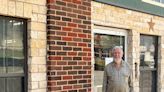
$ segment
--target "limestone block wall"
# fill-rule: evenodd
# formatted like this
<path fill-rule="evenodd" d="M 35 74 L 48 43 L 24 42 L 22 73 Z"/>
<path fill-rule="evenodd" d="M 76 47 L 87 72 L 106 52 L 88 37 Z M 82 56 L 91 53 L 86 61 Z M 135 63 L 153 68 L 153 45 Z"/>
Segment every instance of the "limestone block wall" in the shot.
<path fill-rule="evenodd" d="M 28 21 L 27 27 L 28 43 L 28 62 L 27 60 L 28 66 L 28 92 L 46 92 L 47 88 L 46 75 L 46 10 L 47 12 L 46 5 L 46 0 L 0 0 L 0 15 L 27 19 Z"/>
<path fill-rule="evenodd" d="M 139 71 L 136 77 L 135 74 L 135 68 L 134 63 L 136 63 L 139 65 L 140 61 L 140 38 L 140 34 L 142 34 L 155 35 L 159 37 L 159 44 L 158 50 L 159 48 L 158 67 L 158 85 L 157 83 L 158 88 L 158 92 L 164 92 L 164 50 L 164 18 L 162 17 L 157 16 L 153 15 L 130 10 L 121 8 L 120 7 L 112 6 L 107 4 L 103 4 L 98 2 L 92 1 L 92 10 L 91 15 L 93 27 L 92 26 L 93 30 L 96 26 L 94 26 L 95 24 L 100 26 L 113 27 L 124 29 L 128 30 L 128 61 L 131 65 L 133 69 L 133 79 L 134 83 L 133 84 L 135 92 L 139 92 Z M 151 20 L 155 23 L 154 28 L 154 30 L 149 30 L 149 26 L 148 22 L 152 21 Z M 139 66 L 137 68 L 138 72 L 139 70 Z"/>

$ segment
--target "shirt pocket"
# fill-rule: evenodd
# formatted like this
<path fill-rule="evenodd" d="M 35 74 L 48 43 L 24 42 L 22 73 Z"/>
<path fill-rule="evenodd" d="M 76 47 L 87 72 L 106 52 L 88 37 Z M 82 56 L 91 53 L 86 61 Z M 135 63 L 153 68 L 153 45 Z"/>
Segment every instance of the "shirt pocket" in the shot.
<path fill-rule="evenodd" d="M 128 82 L 128 80 L 130 75 L 128 71 L 124 71 L 123 73 L 122 71 L 122 80 L 126 82 Z"/>
<path fill-rule="evenodd" d="M 108 80 L 112 80 L 112 76 L 107 76 Z"/>
<path fill-rule="evenodd" d="M 108 76 L 108 83 L 113 83 L 115 81 L 113 76 L 109 75 L 111 76 Z"/>
<path fill-rule="evenodd" d="M 107 78 L 108 84 L 108 88 L 112 86 L 113 86 L 114 80 L 113 76 L 107 76 L 108 80 Z"/>

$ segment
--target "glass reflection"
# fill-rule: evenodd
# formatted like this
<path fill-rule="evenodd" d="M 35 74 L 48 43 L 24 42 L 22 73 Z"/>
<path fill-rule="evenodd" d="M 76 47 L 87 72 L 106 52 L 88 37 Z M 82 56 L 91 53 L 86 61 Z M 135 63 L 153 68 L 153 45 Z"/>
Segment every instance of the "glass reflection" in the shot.
<path fill-rule="evenodd" d="M 124 42 L 124 37 L 122 36 L 104 35 L 105 34 L 95 34 L 94 39 L 94 45 L 95 61 L 95 70 L 103 71 L 105 66 L 106 65 L 111 62 L 109 61 L 112 60 L 112 53 L 111 51 L 114 46 L 122 46 L 123 48 Z"/>
<path fill-rule="evenodd" d="M 25 31 L 24 30 L 25 26 L 23 20 L 21 19 L 17 19 L 0 16 L 0 88 L 0 92 L 24 92 L 24 66 L 25 62 L 24 58 L 24 52 L 23 35 Z"/>
<path fill-rule="evenodd" d="M 100 89 L 101 91 L 101 87 L 103 80 L 102 82 L 103 78 L 103 73 L 105 72 L 103 72 L 105 65 L 106 65 L 111 62 L 113 61 L 112 54 L 112 52 L 111 51 L 114 46 L 122 46 L 124 51 L 124 40 L 125 40 L 124 36 L 107 35 L 105 34 L 94 34 L 94 61 L 95 59 L 94 70 L 95 70 L 94 73 L 94 85 L 96 88 L 97 90 L 97 87 L 99 91 L 97 92 L 101 92 Z"/>
<path fill-rule="evenodd" d="M 23 43 L 23 25 L 24 27 L 23 21 L 16 20 L 10 19 L 5 19 L 2 17 L 0 17 L 0 73 L 23 73 L 24 61 Z"/>
<path fill-rule="evenodd" d="M 6 92 L 5 87 L 5 78 L 0 78 L 0 92 Z"/>
<path fill-rule="evenodd" d="M 164 5 L 164 0 L 162 0 L 161 1 Z"/>
<path fill-rule="evenodd" d="M 20 77 L 16 78 L 12 77 L 14 78 L 7 78 L 7 92 L 22 92 L 22 88 L 23 88 L 21 84 L 23 82 L 23 78 L 18 78 Z"/>
<path fill-rule="evenodd" d="M 140 66 L 146 66 L 144 67 L 154 68 L 155 62 L 154 57 L 155 59 L 154 55 L 155 57 L 155 37 L 151 36 L 149 36 L 141 35 L 140 42 Z"/>
<path fill-rule="evenodd" d="M 160 0 L 154 0 L 152 1 L 160 2 Z"/>

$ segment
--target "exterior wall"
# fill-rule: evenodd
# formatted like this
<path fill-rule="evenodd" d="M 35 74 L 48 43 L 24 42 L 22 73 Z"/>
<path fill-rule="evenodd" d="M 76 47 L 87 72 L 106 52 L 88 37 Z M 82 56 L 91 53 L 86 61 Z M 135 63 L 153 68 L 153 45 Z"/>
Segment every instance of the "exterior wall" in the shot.
<path fill-rule="evenodd" d="M 162 56 L 164 53 L 164 22 L 163 24 L 164 18 L 147 14 L 130 10 L 117 7 L 92 1 L 92 11 L 91 15 L 92 19 L 92 23 L 94 24 L 92 27 L 93 29 L 97 27 L 95 24 L 97 25 L 109 27 L 113 27 L 130 30 L 128 32 L 128 61 L 131 65 L 133 69 L 133 84 L 135 92 L 139 92 L 139 72 L 138 74 L 135 70 L 134 62 L 135 63 L 137 63 L 139 65 L 140 57 L 140 45 L 140 34 L 156 35 L 160 37 L 159 49 L 158 66 L 158 85 L 157 83 L 158 88 L 158 92 L 164 92 L 164 71 L 162 71 L 164 68 L 164 56 Z M 154 26 L 154 30 L 149 30 L 149 27 L 148 22 L 150 22 L 151 18 L 155 24 Z M 137 73 L 138 76 L 135 76 L 135 73 Z M 139 71 L 139 66 L 138 67 L 137 71 Z"/>
<path fill-rule="evenodd" d="M 47 39 L 48 47 L 48 56 L 47 67 L 48 85 L 48 92 L 90 92 L 91 90 L 91 0 L 47 0 L 48 11 L 47 12 L 47 27 L 48 35 L 47 33 L 48 41 Z"/>
<path fill-rule="evenodd" d="M 27 60 L 28 66 L 28 92 L 46 92 L 47 88 L 46 69 L 46 0 L 0 0 L 0 15 L 15 17 L 20 18 L 28 19 L 28 25 L 27 23 L 28 29 L 27 27 L 28 39 L 28 62 Z"/>
<path fill-rule="evenodd" d="M 153 14 L 153 15 L 164 16 L 164 10 L 163 12 L 164 6 L 163 8 L 164 4 L 160 3 L 159 3 L 155 1 L 155 3 L 152 2 L 153 0 L 125 0 L 127 1 L 123 0 L 94 0 L 96 1 L 108 4 L 115 5 L 117 6 L 126 8 L 139 11 L 142 12 Z M 149 2 L 151 1 L 151 3 Z"/>

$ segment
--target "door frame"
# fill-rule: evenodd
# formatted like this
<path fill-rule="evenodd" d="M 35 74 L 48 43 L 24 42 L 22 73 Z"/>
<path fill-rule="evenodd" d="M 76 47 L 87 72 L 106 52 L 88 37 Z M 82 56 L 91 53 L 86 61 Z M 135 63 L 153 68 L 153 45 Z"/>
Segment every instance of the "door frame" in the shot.
<path fill-rule="evenodd" d="M 96 33 L 110 35 L 120 36 L 124 36 L 125 38 L 125 45 L 124 43 L 125 49 L 124 55 L 125 59 L 125 61 L 126 63 L 128 59 L 127 58 L 127 48 L 128 44 L 127 46 L 128 36 L 128 30 L 124 29 L 110 27 L 96 26 L 94 26 L 93 30 L 91 32 L 92 37 L 91 38 L 91 54 L 92 52 L 91 57 L 91 62 L 92 66 L 91 64 L 92 68 L 91 70 L 92 72 L 92 76 L 93 74 L 92 79 L 92 86 L 91 90 L 93 90 L 90 92 L 96 92 L 94 85 L 94 62 L 95 64 L 94 55 L 94 34 Z M 97 86 L 101 86 L 103 85 L 99 85 Z"/>
<path fill-rule="evenodd" d="M 156 49 L 155 54 L 155 59 L 154 57 L 155 61 L 156 68 L 155 72 L 156 70 L 156 76 L 155 74 L 156 78 L 155 82 L 156 81 L 155 83 L 156 89 L 155 88 L 156 91 L 154 92 L 159 92 L 159 88 L 158 90 L 159 84 L 158 85 L 159 82 L 158 77 L 159 79 L 158 75 L 159 77 L 158 72 L 159 74 L 159 68 L 158 64 L 160 61 L 159 60 L 161 53 L 160 54 L 160 49 L 161 47 L 160 46 L 161 36 L 157 35 L 153 35 L 145 34 L 140 33 L 139 39 L 140 38 L 141 39 L 142 34 L 144 36 L 148 36 L 155 37 L 155 51 Z M 143 71 L 143 68 L 140 69 L 140 65 L 139 67 L 139 72 Z M 139 88 L 140 90 L 140 86 L 139 84 Z M 140 62 L 140 61 L 139 60 L 139 62 Z M 140 77 L 141 77 L 141 76 L 140 75 Z M 140 82 L 140 81 L 139 80 L 139 82 Z M 139 90 L 139 92 L 140 92 L 140 91 Z"/>

